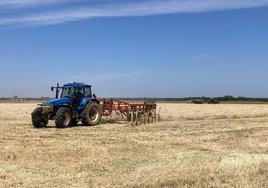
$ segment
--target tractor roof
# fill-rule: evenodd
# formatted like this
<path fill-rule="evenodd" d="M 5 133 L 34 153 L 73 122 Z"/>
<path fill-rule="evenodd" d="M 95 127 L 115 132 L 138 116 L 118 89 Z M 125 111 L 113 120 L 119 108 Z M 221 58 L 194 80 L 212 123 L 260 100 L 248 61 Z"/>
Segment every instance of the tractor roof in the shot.
<path fill-rule="evenodd" d="M 67 87 L 91 87 L 91 85 L 86 84 L 82 83 L 78 83 L 74 82 L 75 83 L 69 83 L 62 86 Z"/>

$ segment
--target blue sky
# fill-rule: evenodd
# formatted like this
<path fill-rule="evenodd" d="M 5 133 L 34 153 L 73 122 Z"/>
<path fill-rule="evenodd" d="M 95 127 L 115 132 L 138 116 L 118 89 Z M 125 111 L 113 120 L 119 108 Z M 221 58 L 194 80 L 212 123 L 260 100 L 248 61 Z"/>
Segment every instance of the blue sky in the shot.
<path fill-rule="evenodd" d="M 221 96 L 226 95 L 260 97 L 268 97 L 267 73 L 268 69 L 268 0 L 139 0 L 49 0 L 45 1 L 37 0 L 0 0 L 0 75 L 1 85 L 0 96 L 53 96 L 48 87 L 58 82 L 62 83 L 80 81 L 92 84 L 97 96 L 110 97 L 173 97 L 196 96 Z"/>

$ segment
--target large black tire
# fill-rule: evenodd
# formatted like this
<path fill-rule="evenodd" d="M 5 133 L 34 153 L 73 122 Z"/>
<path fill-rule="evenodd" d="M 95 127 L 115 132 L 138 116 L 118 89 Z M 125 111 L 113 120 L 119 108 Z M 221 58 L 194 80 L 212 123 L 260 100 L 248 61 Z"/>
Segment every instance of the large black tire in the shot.
<path fill-rule="evenodd" d="M 83 125 L 88 126 L 93 126 L 99 124 L 101 120 L 102 115 L 101 110 L 101 109 L 100 105 L 94 102 L 92 103 L 87 104 L 85 108 L 82 112 L 81 114 L 82 118 L 82 121 Z"/>
<path fill-rule="evenodd" d="M 66 107 L 60 107 L 57 111 L 55 117 L 55 124 L 57 128 L 66 128 L 70 126 L 71 126 L 72 122 L 72 113 L 70 109 Z"/>
<path fill-rule="evenodd" d="M 32 117 L 32 123 L 35 128 L 42 128 L 46 127 L 48 123 L 48 119 L 46 115 L 42 113 L 44 112 L 43 111 L 42 107 L 39 107 L 37 108 L 33 111 L 31 115 Z"/>

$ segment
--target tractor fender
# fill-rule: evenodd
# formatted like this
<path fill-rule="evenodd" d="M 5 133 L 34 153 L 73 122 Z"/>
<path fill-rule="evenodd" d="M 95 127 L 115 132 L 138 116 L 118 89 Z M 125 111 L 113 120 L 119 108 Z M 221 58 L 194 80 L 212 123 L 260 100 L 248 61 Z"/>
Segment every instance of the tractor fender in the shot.
<path fill-rule="evenodd" d="M 68 104 L 64 105 L 58 105 L 54 107 L 54 112 L 55 114 L 57 110 L 62 107 L 65 107 L 71 110 L 71 113 L 73 111 L 71 107 L 69 106 L 71 105 L 66 105 Z"/>
<path fill-rule="evenodd" d="M 83 110 L 86 106 L 88 104 L 94 102 L 98 104 L 100 104 L 100 103 L 97 99 L 93 98 L 86 98 L 81 101 L 79 109 Z"/>
<path fill-rule="evenodd" d="M 97 99 L 93 98 L 92 101 L 98 104 L 100 104 L 100 103 Z"/>

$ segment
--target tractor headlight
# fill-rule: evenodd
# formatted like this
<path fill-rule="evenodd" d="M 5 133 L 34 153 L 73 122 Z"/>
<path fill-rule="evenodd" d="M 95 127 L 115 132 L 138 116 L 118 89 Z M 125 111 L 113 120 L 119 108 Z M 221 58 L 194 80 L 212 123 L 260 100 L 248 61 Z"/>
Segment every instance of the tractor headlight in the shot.
<path fill-rule="evenodd" d="M 53 112 L 53 105 L 47 105 L 43 104 L 41 105 L 43 108 L 44 112 L 48 113 L 49 112 Z"/>

